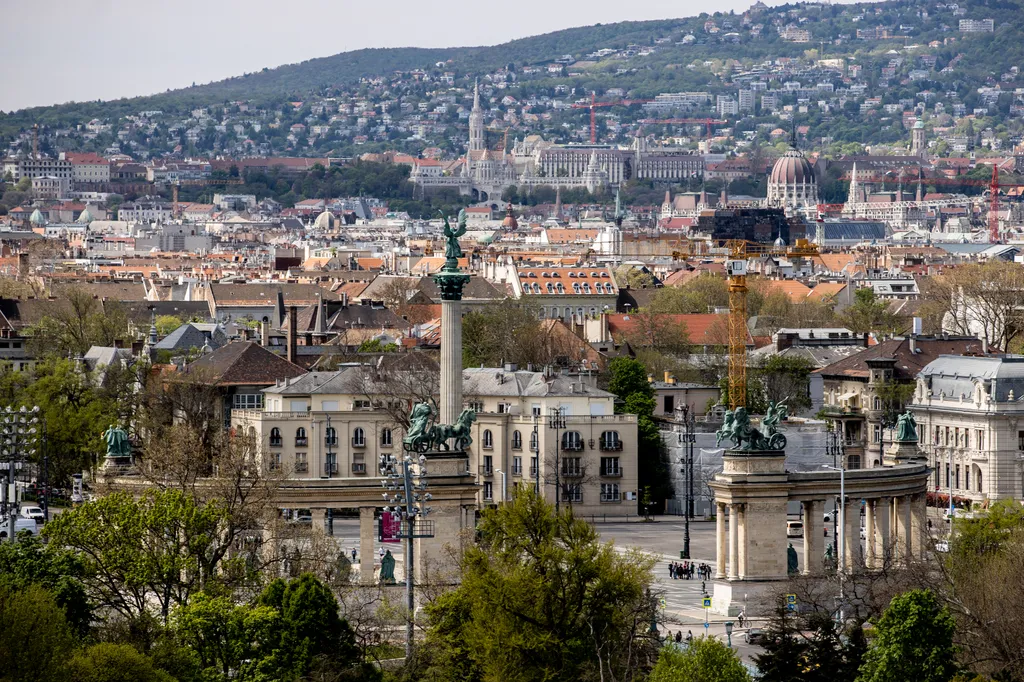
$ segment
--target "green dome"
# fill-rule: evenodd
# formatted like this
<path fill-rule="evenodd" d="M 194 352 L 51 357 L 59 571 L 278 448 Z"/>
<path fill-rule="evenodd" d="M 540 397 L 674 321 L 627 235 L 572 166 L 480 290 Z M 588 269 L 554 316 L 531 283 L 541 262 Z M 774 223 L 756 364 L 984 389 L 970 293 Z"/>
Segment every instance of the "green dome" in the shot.
<path fill-rule="evenodd" d="M 40 210 L 36 208 L 31 215 L 29 220 L 32 225 L 39 226 L 45 226 L 47 222 Z"/>
<path fill-rule="evenodd" d="M 87 225 L 96 219 L 94 217 L 87 206 L 82 212 L 78 218 L 76 222 Z"/>

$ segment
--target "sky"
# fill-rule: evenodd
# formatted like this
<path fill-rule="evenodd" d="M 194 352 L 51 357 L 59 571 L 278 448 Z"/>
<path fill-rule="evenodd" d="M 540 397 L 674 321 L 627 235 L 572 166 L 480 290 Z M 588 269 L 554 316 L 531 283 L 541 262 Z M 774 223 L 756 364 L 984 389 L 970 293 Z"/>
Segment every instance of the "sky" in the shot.
<path fill-rule="evenodd" d="M 0 17 L 9 29 L 0 43 L 0 112 L 32 106 L 145 95 L 217 80 L 280 65 L 367 47 L 439 47 L 500 44 L 509 40 L 581 25 L 692 16 L 708 9 L 744 11 L 754 0 L 720 0 L 716 2 L 649 0 L 519 0 L 486 4 L 477 0 L 302 0 L 286 2 L 279 0 L 37 0 L 0 0 Z"/>

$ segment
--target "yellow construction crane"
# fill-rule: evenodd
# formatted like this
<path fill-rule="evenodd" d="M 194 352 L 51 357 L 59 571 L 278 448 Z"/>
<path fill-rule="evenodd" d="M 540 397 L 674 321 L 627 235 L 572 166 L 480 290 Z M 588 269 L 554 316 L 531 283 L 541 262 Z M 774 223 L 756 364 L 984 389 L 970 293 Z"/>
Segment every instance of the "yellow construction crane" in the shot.
<path fill-rule="evenodd" d="M 728 325 L 729 331 L 728 383 L 730 410 L 746 406 L 747 388 L 747 367 L 746 342 L 748 333 L 746 300 L 748 291 L 746 282 L 747 270 L 747 258 L 752 255 L 774 255 L 798 258 L 818 255 L 817 246 L 804 239 L 797 239 L 793 246 L 776 246 L 741 240 L 721 240 L 714 245 L 720 248 L 725 247 L 728 251 L 726 270 L 728 278 L 729 305 L 730 309 Z"/>

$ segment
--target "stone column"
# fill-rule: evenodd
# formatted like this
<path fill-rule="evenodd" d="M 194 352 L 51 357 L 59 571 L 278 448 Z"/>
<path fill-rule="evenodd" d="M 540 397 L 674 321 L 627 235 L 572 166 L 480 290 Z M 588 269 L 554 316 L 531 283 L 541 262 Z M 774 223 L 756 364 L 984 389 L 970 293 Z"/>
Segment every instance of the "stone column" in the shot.
<path fill-rule="evenodd" d="M 844 563 L 848 571 L 853 571 L 860 564 L 860 510 L 859 501 L 846 501 L 845 506 L 845 517 L 844 554 L 845 558 Z"/>
<path fill-rule="evenodd" d="M 375 508 L 371 507 L 360 507 L 360 544 L 359 548 L 360 580 L 361 584 L 370 584 L 374 583 L 375 539 L 374 516 Z"/>
<path fill-rule="evenodd" d="M 875 515 L 877 500 L 873 499 L 868 499 L 865 503 L 865 522 L 866 538 L 864 547 L 865 555 L 865 562 L 866 566 L 870 571 L 878 568 L 876 560 L 876 542 Z"/>
<path fill-rule="evenodd" d="M 907 562 L 911 561 L 913 557 L 912 528 L 912 515 L 913 507 L 911 495 L 907 495 L 900 498 L 900 533 L 902 545 L 901 559 Z"/>
<path fill-rule="evenodd" d="M 315 508 L 310 510 L 312 519 L 312 528 L 315 532 L 317 529 L 324 530 L 326 525 L 326 514 L 327 510 L 324 508 L 317 509 Z"/>
<path fill-rule="evenodd" d="M 736 504 L 737 512 L 737 566 L 736 575 L 741 579 L 745 578 L 748 572 L 747 567 L 747 548 L 748 550 L 746 504 Z"/>
<path fill-rule="evenodd" d="M 927 512 L 925 504 L 925 496 L 921 494 L 913 496 L 911 504 L 912 523 L 911 544 L 911 555 L 915 560 L 919 560 L 924 557 L 927 544 L 928 535 L 927 530 Z"/>
<path fill-rule="evenodd" d="M 737 504 L 734 503 L 729 506 L 729 546 L 728 577 L 730 580 L 738 577 L 738 517 Z"/>
<path fill-rule="evenodd" d="M 442 314 L 441 319 L 440 402 L 439 422 L 443 424 L 454 424 L 462 410 L 462 371 L 463 367 L 462 350 L 462 331 L 461 300 L 442 300 L 441 307 Z"/>
<path fill-rule="evenodd" d="M 726 506 L 724 502 L 716 502 L 716 566 L 715 579 L 724 579 L 726 575 L 727 548 L 725 520 Z"/>
<path fill-rule="evenodd" d="M 821 518 L 823 505 L 813 500 L 802 501 L 804 524 L 804 545 L 801 572 L 806 575 L 820 572 L 822 561 L 822 544 L 823 537 L 818 522 Z"/>
<path fill-rule="evenodd" d="M 892 507 L 892 498 L 884 497 L 876 502 L 877 511 L 875 520 L 877 525 L 875 540 L 875 546 L 876 566 L 881 569 L 891 557 L 891 529 Z"/>

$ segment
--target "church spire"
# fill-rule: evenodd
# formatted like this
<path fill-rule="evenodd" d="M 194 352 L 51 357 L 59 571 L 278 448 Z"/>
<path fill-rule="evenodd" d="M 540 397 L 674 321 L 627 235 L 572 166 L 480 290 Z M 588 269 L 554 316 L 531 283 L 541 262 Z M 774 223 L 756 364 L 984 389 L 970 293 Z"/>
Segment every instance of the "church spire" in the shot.
<path fill-rule="evenodd" d="M 474 102 L 472 110 L 469 117 L 469 152 L 480 151 L 485 148 L 483 117 L 483 111 L 480 104 L 479 87 L 478 81 L 476 81 L 474 87 Z"/>
<path fill-rule="evenodd" d="M 480 111 L 481 109 L 480 105 L 479 90 L 479 82 L 477 78 L 474 84 L 474 98 L 473 111 Z"/>

